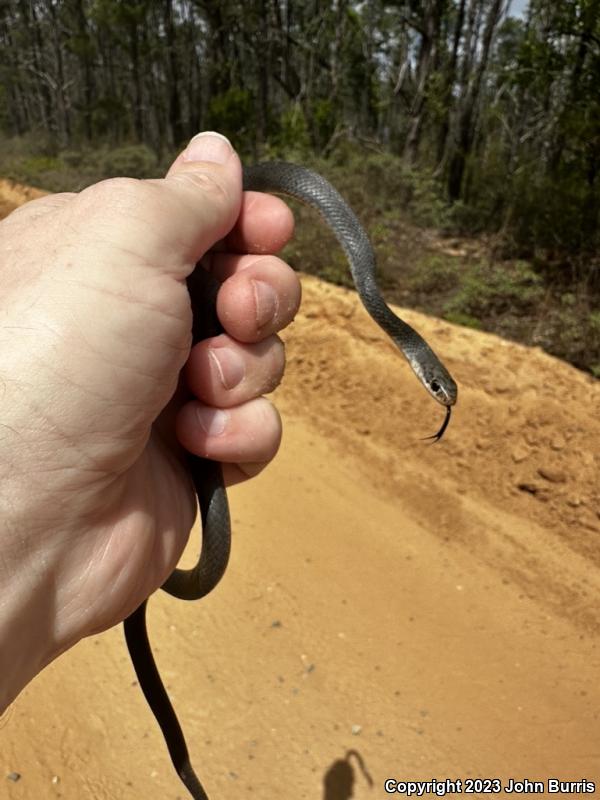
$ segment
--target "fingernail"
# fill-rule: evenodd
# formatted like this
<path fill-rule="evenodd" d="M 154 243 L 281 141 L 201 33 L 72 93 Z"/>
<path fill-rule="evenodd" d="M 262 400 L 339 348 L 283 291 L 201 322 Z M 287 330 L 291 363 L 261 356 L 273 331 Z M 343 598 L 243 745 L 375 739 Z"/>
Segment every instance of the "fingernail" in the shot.
<path fill-rule="evenodd" d="M 243 359 L 239 353 L 227 348 L 212 348 L 208 351 L 212 363 L 214 364 L 217 373 L 222 385 L 226 390 L 230 390 L 239 384 L 245 375 L 245 364 Z"/>
<path fill-rule="evenodd" d="M 272 287 L 268 284 L 259 280 L 252 280 L 256 306 L 256 315 L 257 325 L 259 329 L 263 327 L 268 323 L 273 320 L 278 308 L 278 296 Z"/>
<path fill-rule="evenodd" d="M 228 139 L 219 133 L 210 131 L 199 133 L 192 138 L 183 154 L 183 160 L 187 162 L 192 161 L 205 161 L 217 163 L 225 163 L 233 151 L 233 149 Z"/>
<path fill-rule="evenodd" d="M 228 413 L 222 410 L 208 407 L 197 406 L 196 411 L 199 423 L 206 434 L 213 436 L 221 435 L 224 431 L 229 417 Z"/>

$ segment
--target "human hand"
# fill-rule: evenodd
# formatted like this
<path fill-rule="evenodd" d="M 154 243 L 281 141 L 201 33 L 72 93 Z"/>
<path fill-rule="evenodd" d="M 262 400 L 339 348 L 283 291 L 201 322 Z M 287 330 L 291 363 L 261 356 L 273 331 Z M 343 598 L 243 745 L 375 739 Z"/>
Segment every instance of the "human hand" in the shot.
<path fill-rule="evenodd" d="M 0 224 L 0 266 L 2 287 L 0 341 L 0 624 L 0 712 L 39 670 L 82 637 L 109 628 L 131 613 L 173 570 L 185 545 L 195 514 L 195 497 L 182 460 L 183 448 L 225 463 L 224 474 L 229 484 L 256 473 L 275 455 L 280 439 L 280 420 L 274 408 L 261 395 L 277 386 L 284 368 L 283 346 L 274 333 L 291 322 L 300 300 L 299 282 L 291 269 L 273 255 L 292 235 L 292 214 L 279 199 L 253 193 L 242 194 L 240 161 L 225 139 L 204 135 L 193 140 L 202 152 L 187 151 L 176 159 L 165 180 L 114 179 L 96 184 L 78 194 L 52 195 L 18 209 Z M 223 282 L 216 306 L 226 333 L 196 345 L 191 352 L 191 313 L 186 281 L 199 258 Z"/>

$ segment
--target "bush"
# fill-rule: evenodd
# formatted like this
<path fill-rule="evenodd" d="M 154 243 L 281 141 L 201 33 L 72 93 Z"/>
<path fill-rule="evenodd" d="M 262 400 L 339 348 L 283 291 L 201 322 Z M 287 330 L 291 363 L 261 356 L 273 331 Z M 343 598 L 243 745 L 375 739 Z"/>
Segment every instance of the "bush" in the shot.
<path fill-rule="evenodd" d="M 70 149 L 57 154 L 41 153 L 29 139 L 0 141 L 0 175 L 25 184 L 39 187 L 52 192 L 69 191 L 79 191 L 90 184 L 108 177 L 120 175 L 143 178 L 162 174 L 155 153 L 149 148 L 142 145 L 129 145 L 114 149 L 82 147 L 78 149 Z"/>
<path fill-rule="evenodd" d="M 220 131 L 232 141 L 240 141 L 245 137 L 249 137 L 252 143 L 254 142 L 254 132 L 256 125 L 255 103 L 249 91 L 236 87 L 232 87 L 225 92 L 213 97 L 209 103 L 208 112 L 209 125 L 213 130 Z"/>
<path fill-rule="evenodd" d="M 529 310 L 543 298 L 542 278 L 535 273 L 528 262 L 518 261 L 511 264 L 501 263 L 490 264 L 476 263 L 468 268 L 461 281 L 461 285 L 444 307 L 445 316 L 461 314 L 476 318 L 507 313 L 523 312 Z"/>
<path fill-rule="evenodd" d="M 415 291 L 428 293 L 455 289 L 459 281 L 459 275 L 457 259 L 451 256 L 427 254 L 424 258 L 420 259 L 414 272 L 411 276 L 408 283 L 409 287 Z"/>
<path fill-rule="evenodd" d="M 106 151 L 101 161 L 103 172 L 109 176 L 124 176 L 136 178 L 145 178 L 154 174 L 157 166 L 157 158 L 154 152 L 144 145 L 129 145 L 115 149 Z"/>
<path fill-rule="evenodd" d="M 268 148 L 268 153 L 265 157 L 280 158 L 284 157 L 292 161 L 301 162 L 305 160 L 310 148 L 310 139 L 306 119 L 300 103 L 294 103 L 282 113 L 279 122 L 278 131 L 273 140 L 273 146 Z"/>
<path fill-rule="evenodd" d="M 3 176 L 24 184 L 56 191 L 61 189 L 59 176 L 65 169 L 64 163 L 60 158 L 43 155 L 7 155 L 2 160 L 0 167 Z"/>

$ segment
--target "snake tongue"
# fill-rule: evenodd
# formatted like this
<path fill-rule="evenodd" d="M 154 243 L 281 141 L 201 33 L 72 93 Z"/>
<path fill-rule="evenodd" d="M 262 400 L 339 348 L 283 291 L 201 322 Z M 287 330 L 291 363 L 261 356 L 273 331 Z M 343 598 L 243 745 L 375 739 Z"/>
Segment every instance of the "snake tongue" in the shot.
<path fill-rule="evenodd" d="M 446 416 L 438 432 L 437 433 L 426 437 L 422 437 L 422 440 L 432 440 L 432 443 L 438 442 L 443 436 L 450 421 L 451 413 L 451 406 L 446 406 Z"/>

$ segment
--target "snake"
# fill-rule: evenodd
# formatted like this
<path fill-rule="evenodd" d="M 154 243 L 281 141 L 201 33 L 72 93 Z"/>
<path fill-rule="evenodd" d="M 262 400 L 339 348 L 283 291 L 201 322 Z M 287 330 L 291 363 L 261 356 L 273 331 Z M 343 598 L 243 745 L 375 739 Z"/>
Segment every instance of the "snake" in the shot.
<path fill-rule="evenodd" d="M 444 365 L 425 340 L 387 305 L 377 285 L 375 253 L 368 236 L 355 214 L 337 190 L 321 175 L 303 166 L 284 162 L 271 161 L 243 167 L 243 190 L 279 194 L 299 201 L 315 209 L 335 235 L 346 256 L 352 278 L 360 299 L 367 312 L 398 348 L 427 392 L 446 409 L 446 417 L 436 434 L 425 438 L 436 442 L 441 439 L 449 423 L 452 409 L 457 400 L 457 385 Z M 196 565 L 190 569 L 175 569 L 161 588 L 170 595 L 183 600 L 198 600 L 213 590 L 225 572 L 230 554 L 231 526 L 221 464 L 192 454 L 186 454 L 186 466 L 193 483 L 200 510 L 202 529 L 201 551 Z M 208 800 L 208 796 L 192 766 L 184 735 L 155 663 L 146 628 L 146 600 L 124 622 L 125 639 L 140 687 L 161 729 L 173 766 L 193 800 Z M 188 280 L 193 314 L 192 342 L 220 334 L 224 330 L 216 314 L 217 281 L 199 264 Z"/>

